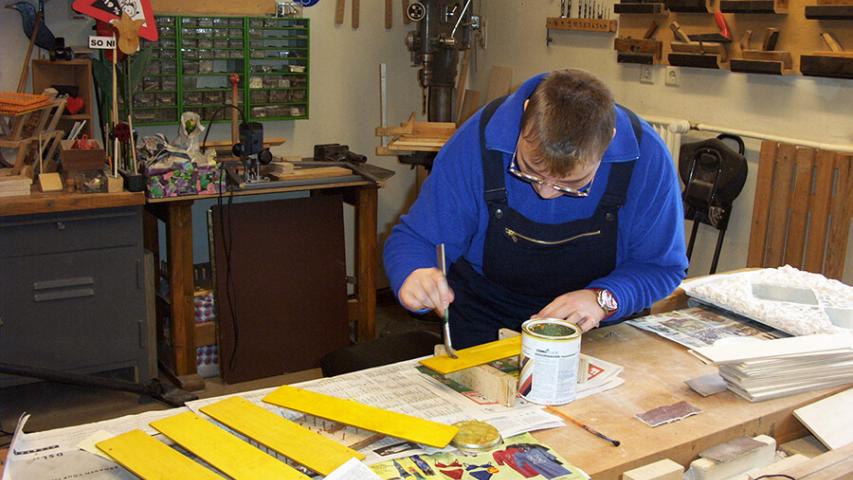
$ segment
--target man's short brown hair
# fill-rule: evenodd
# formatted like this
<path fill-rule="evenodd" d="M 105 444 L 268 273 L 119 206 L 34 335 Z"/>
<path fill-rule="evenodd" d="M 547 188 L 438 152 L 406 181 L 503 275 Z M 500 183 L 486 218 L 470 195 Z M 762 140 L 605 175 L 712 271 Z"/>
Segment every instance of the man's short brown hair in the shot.
<path fill-rule="evenodd" d="M 598 161 L 611 141 L 615 124 L 615 111 L 613 97 L 608 87 L 596 77 L 584 71 L 573 69 L 567 69 L 552 72 L 546 76 L 533 92 L 522 117 L 521 134 L 525 140 L 533 146 L 536 153 L 528 161 L 535 164 L 545 164 L 548 172 L 557 176 L 567 176 L 577 167 Z"/>

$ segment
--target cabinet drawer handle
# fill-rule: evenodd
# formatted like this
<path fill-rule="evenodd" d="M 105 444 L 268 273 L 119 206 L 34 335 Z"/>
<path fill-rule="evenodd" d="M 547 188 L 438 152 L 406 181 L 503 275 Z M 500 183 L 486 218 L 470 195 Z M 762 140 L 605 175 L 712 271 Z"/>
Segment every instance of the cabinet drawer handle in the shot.
<path fill-rule="evenodd" d="M 63 290 L 47 293 L 34 294 L 34 302 L 43 302 L 57 300 L 69 299 L 87 297 L 95 295 L 95 289 L 88 288 L 84 289 Z"/>
<path fill-rule="evenodd" d="M 73 287 L 93 285 L 95 284 L 94 277 L 89 276 L 85 277 L 78 277 L 55 280 L 34 282 L 33 286 L 34 290 L 43 290 L 56 288 Z"/>

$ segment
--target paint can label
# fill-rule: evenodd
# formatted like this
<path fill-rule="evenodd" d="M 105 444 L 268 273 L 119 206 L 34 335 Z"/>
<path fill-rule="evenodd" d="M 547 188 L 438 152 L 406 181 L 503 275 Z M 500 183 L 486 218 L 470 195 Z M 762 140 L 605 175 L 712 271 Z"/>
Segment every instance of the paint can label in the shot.
<path fill-rule="evenodd" d="M 543 405 L 559 405 L 568 403 L 574 400 L 576 396 L 578 368 L 581 339 L 581 329 L 574 324 L 560 319 L 545 318 L 528 320 L 522 324 L 522 350 L 519 364 L 520 370 L 518 395 L 530 402 Z"/>

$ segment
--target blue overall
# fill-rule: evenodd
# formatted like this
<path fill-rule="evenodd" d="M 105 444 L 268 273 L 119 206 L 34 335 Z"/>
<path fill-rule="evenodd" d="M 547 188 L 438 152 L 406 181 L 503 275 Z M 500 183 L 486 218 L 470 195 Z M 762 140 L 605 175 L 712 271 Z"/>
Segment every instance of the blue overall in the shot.
<path fill-rule="evenodd" d="M 560 224 L 544 224 L 533 222 L 508 205 L 502 155 L 499 151 L 485 149 L 485 129 L 493 113 L 502 102 L 502 98 L 492 102 L 483 110 L 479 126 L 484 178 L 484 197 L 490 214 L 484 248 L 483 274 L 478 273 L 463 257 L 453 264 L 448 274 L 448 281 L 456 297 L 450 308 L 450 327 L 453 348 L 464 348 L 496 340 L 499 327 L 519 330 L 521 324 L 560 295 L 585 288 L 593 281 L 609 274 L 616 267 L 617 230 L 619 209 L 625 203 L 635 161 L 613 164 L 605 192 L 592 217 Z M 624 109 L 629 115 L 638 144 L 642 133 L 640 122 L 634 113 Z"/>

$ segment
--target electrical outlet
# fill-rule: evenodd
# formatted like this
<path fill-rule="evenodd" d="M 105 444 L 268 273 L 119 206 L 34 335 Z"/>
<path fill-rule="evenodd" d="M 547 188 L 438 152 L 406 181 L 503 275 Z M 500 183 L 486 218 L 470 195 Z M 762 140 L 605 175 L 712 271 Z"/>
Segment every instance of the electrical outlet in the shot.
<path fill-rule="evenodd" d="M 653 84 L 654 82 L 652 66 L 648 65 L 641 65 L 640 75 L 639 79 L 641 83 Z"/>
<path fill-rule="evenodd" d="M 680 70 L 678 67 L 668 66 L 666 68 L 665 81 L 665 85 L 670 86 L 680 86 Z"/>

